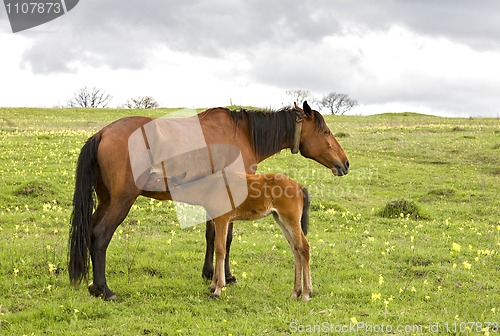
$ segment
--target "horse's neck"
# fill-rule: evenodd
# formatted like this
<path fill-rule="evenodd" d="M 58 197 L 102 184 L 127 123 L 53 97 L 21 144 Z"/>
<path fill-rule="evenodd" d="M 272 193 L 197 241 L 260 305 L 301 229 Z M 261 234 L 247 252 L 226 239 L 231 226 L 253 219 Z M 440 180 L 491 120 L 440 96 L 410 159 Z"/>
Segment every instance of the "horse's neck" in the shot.
<path fill-rule="evenodd" d="M 276 148 L 271 151 L 264 154 L 256 154 L 256 155 L 258 158 L 258 163 L 259 163 L 276 154 L 280 152 L 285 149 L 291 148 L 293 144 L 289 144 L 286 140 L 284 140 L 279 148 Z M 282 135 L 276 134 L 276 137 L 283 137 Z"/>
<path fill-rule="evenodd" d="M 200 120 L 205 126 L 204 131 L 209 133 L 210 143 L 233 143 L 239 147 L 243 156 L 246 166 L 255 165 L 286 148 L 291 148 L 292 145 L 288 139 L 289 132 L 294 132 L 294 129 L 285 129 L 285 127 L 279 127 L 279 134 L 277 128 L 271 128 L 267 126 L 275 127 L 271 124 L 257 125 L 252 126 L 248 118 L 248 114 L 243 114 L 244 112 L 233 113 L 226 109 L 218 108 L 214 108 L 201 113 Z M 265 132 L 259 132 L 261 139 L 265 139 L 269 144 L 252 145 L 252 127 L 260 127 L 264 128 Z M 250 172 L 254 172 L 256 168 L 252 169 L 246 169 Z M 217 126 L 217 131 L 212 127 Z"/>
<path fill-rule="evenodd" d="M 277 150 L 278 151 L 273 151 L 273 153 L 269 154 L 270 153 L 262 155 L 261 155 L 257 157 L 258 163 L 259 163 L 276 154 L 280 152 L 284 149 L 291 148 L 291 146 L 286 144 L 284 144 L 281 149 Z"/>
<path fill-rule="evenodd" d="M 255 134 L 257 142 L 253 144 L 253 149 L 258 159 L 258 163 L 278 153 L 284 149 L 290 148 L 294 145 L 292 140 L 295 129 L 290 126 L 292 125 L 278 125 L 271 123 L 267 124 L 254 125 L 253 127 L 258 127 L 263 129 L 249 130 L 249 138 L 251 143 L 252 134 Z"/>

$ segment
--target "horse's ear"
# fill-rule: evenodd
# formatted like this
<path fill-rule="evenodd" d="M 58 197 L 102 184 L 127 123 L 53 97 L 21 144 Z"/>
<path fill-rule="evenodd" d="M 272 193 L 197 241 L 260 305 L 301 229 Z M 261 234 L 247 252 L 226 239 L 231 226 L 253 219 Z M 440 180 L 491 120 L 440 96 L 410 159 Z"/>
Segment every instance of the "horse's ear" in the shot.
<path fill-rule="evenodd" d="M 298 106 L 296 102 L 294 102 L 294 108 L 299 111 L 303 113 L 305 111 L 303 109 Z"/>
<path fill-rule="evenodd" d="M 304 101 L 303 104 L 303 110 L 305 114 L 307 117 L 311 117 L 313 115 L 311 107 L 308 105 L 307 101 Z"/>

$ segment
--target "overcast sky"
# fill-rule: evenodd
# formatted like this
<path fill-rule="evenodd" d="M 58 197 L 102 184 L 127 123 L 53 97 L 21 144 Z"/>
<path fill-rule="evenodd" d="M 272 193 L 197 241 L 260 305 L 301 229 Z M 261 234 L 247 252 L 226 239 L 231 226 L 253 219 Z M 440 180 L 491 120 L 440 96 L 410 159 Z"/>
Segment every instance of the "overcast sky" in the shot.
<path fill-rule="evenodd" d="M 288 89 L 307 89 L 317 98 L 333 91 L 346 93 L 361 104 L 351 112 L 357 114 L 410 111 L 447 116 L 500 116 L 500 1 L 494 0 L 378 0 L 244 0 L 159 0 L 137 1 L 113 0 L 83 0 L 67 14 L 41 26 L 13 34 L 4 7 L 0 7 L 0 106 L 17 106 L 50 107 L 66 104 L 76 90 L 84 86 L 101 88 L 113 95 L 111 107 L 123 104 L 129 97 L 152 95 L 164 107 L 207 107 L 233 104 L 278 108 L 293 101 L 284 93 Z"/>

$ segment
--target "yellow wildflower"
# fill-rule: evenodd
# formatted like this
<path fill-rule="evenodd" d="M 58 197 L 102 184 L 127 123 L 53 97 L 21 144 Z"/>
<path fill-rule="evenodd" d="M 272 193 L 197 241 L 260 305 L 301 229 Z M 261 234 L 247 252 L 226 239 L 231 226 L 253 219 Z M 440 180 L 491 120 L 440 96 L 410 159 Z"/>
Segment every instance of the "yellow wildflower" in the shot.
<path fill-rule="evenodd" d="M 48 269 L 50 274 L 54 274 L 57 269 L 56 265 L 55 265 L 51 263 L 48 264 Z"/>
<path fill-rule="evenodd" d="M 452 250 L 455 250 L 453 251 L 459 252 L 461 249 L 461 245 L 456 243 L 453 243 L 452 246 Z"/>

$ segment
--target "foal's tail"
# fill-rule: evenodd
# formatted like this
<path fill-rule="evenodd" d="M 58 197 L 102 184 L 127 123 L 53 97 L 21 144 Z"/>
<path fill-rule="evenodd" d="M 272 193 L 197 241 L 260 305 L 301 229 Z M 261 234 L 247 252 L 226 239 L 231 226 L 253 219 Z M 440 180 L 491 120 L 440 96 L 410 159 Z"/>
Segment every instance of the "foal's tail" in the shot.
<path fill-rule="evenodd" d="M 309 216 L 310 197 L 306 188 L 301 186 L 301 190 L 303 197 L 303 206 L 301 220 L 301 227 L 304 234 L 306 236 L 308 232 Z"/>
<path fill-rule="evenodd" d="M 87 277 L 89 269 L 90 225 L 94 204 L 93 192 L 98 178 L 97 151 L 100 141 L 100 134 L 98 133 L 87 140 L 85 144 L 82 148 L 78 160 L 76 174 L 75 190 L 73 198 L 73 210 L 71 216 L 71 225 L 69 243 L 70 247 L 69 252 L 69 265 L 68 265 L 70 280 L 73 283 L 78 283 Z"/>

